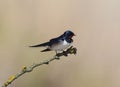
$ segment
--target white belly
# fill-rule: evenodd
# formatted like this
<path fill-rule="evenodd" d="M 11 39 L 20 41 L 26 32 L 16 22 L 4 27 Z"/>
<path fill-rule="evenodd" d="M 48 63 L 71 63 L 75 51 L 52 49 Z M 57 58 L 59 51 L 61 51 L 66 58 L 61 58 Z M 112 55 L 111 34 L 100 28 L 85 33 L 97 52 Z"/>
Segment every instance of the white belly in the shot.
<path fill-rule="evenodd" d="M 64 39 L 64 41 L 51 47 L 51 50 L 62 51 L 69 47 L 71 44 L 72 43 L 67 43 Z"/>

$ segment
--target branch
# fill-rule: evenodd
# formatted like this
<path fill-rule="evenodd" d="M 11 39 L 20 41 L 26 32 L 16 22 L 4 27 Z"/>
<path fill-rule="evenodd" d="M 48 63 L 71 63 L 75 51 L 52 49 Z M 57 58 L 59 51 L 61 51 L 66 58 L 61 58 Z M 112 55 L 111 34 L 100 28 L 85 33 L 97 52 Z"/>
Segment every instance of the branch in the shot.
<path fill-rule="evenodd" d="M 23 66 L 20 72 L 15 75 L 9 77 L 8 80 L 4 83 L 5 84 L 0 87 L 6 87 L 10 84 L 15 80 L 26 73 L 34 71 L 33 70 L 33 69 L 44 64 L 48 64 L 52 61 L 56 59 L 60 59 L 61 56 L 68 56 L 68 54 L 76 54 L 77 50 L 77 49 L 72 46 L 71 47 L 67 49 L 68 50 L 61 52 L 63 53 L 58 53 L 52 58 L 48 60 L 41 62 L 30 65 L 29 67 Z"/>

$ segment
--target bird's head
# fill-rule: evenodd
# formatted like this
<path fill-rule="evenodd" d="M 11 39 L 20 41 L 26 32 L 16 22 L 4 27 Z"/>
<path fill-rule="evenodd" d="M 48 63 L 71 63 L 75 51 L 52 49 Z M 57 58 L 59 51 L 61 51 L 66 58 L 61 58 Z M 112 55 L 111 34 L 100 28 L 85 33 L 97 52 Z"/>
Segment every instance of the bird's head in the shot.
<path fill-rule="evenodd" d="M 74 37 L 75 35 L 72 31 L 68 30 L 66 31 L 65 31 L 63 35 L 67 38 L 72 39 L 73 35 Z"/>

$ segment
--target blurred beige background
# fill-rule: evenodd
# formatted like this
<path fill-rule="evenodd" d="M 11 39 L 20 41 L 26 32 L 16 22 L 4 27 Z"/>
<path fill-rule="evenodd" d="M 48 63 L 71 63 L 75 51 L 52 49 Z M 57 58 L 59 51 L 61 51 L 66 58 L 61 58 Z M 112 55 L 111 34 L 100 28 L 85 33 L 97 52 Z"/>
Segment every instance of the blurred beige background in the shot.
<path fill-rule="evenodd" d="M 48 59 L 52 57 L 56 53 L 52 52 L 42 53 L 39 51 L 45 48 L 30 48 L 27 46 L 40 43 L 47 41 L 51 38 L 55 37 L 61 34 L 66 30 L 70 29 L 77 35 L 74 39 L 73 46 L 77 47 L 78 51 L 77 55 L 70 55 L 67 57 L 62 57 L 61 60 L 52 62 L 48 65 L 44 65 L 35 69 L 33 72 L 24 75 L 12 83 L 9 87 L 120 87 L 120 1 L 118 0 L 0 0 L 0 60 L 0 85 L 4 83 L 10 75 L 13 75 L 19 72 L 22 66 L 28 66 L 34 63 Z"/>

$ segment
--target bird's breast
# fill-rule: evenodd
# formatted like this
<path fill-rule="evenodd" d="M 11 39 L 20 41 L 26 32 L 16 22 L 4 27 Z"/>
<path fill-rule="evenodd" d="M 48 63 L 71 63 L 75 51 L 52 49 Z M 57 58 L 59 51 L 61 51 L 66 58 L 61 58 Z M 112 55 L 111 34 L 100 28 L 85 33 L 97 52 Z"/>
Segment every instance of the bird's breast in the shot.
<path fill-rule="evenodd" d="M 70 43 L 69 43 L 65 40 L 62 41 L 57 44 L 55 44 L 51 46 L 51 50 L 57 50 L 62 51 L 67 48 L 72 44 Z"/>

